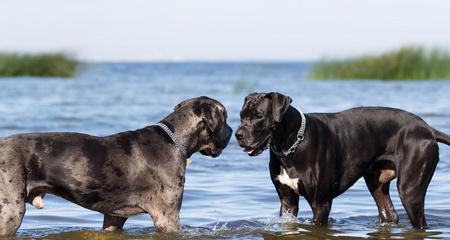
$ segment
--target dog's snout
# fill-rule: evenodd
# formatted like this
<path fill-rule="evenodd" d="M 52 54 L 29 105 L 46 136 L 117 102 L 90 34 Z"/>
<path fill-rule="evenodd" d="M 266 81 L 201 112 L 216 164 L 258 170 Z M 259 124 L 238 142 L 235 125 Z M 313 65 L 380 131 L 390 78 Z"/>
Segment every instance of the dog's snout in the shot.
<path fill-rule="evenodd" d="M 228 125 L 227 124 L 227 129 L 230 134 L 231 135 L 233 131 L 233 129 Z"/>
<path fill-rule="evenodd" d="M 233 130 L 228 124 L 226 127 L 226 143 L 228 143 L 232 135 Z"/>
<path fill-rule="evenodd" d="M 236 131 L 235 136 L 238 141 L 242 140 L 244 136 L 243 137 L 243 133 L 242 128 L 241 130 L 240 128 Z"/>

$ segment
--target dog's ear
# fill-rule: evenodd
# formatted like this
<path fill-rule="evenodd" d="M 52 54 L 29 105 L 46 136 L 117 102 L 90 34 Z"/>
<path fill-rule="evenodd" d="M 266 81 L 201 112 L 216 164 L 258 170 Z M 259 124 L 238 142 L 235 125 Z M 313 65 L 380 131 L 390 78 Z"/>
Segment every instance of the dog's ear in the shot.
<path fill-rule="evenodd" d="M 272 113 L 274 121 L 278 123 L 282 121 L 283 116 L 288 109 L 292 100 L 290 97 L 276 92 L 271 92 L 266 95 L 272 102 Z"/>
<path fill-rule="evenodd" d="M 218 109 L 210 105 L 207 106 L 209 107 L 202 106 L 198 106 L 201 107 L 201 116 L 202 122 L 204 122 L 210 133 L 214 133 L 219 130 L 220 124 L 224 122 L 223 116 Z"/>
<path fill-rule="evenodd" d="M 185 100 L 178 104 L 174 107 L 174 111 L 176 111 L 182 107 L 192 103 L 196 100 L 194 99 L 189 99 Z"/>
<path fill-rule="evenodd" d="M 220 107 L 215 105 L 214 103 L 202 102 L 199 101 L 192 104 L 193 108 L 193 113 L 197 116 L 201 118 L 201 122 L 207 126 L 209 132 L 214 133 L 219 129 L 220 125 L 224 123 L 225 121 L 224 116 L 219 109 Z"/>
<path fill-rule="evenodd" d="M 202 118 L 203 120 L 206 124 L 210 132 L 214 133 L 218 130 L 220 123 L 220 114 L 215 113 L 213 113 L 217 111 L 211 111 L 213 112 L 209 115 L 211 116 L 205 116 Z"/>
<path fill-rule="evenodd" d="M 250 100 L 255 98 L 260 94 L 256 92 L 252 92 L 254 93 L 251 93 L 245 97 L 244 103 L 245 103 Z"/>

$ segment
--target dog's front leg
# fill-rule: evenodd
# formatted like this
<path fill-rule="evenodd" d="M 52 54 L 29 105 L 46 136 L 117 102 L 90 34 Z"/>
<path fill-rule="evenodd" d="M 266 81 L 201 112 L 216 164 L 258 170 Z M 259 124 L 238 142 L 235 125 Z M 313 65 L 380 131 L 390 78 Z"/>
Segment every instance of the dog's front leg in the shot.
<path fill-rule="evenodd" d="M 127 218 L 115 216 L 106 215 L 105 213 L 104 218 L 103 225 L 103 229 L 107 231 L 114 231 L 122 229 L 127 219 Z"/>
<path fill-rule="evenodd" d="M 181 207 L 183 195 L 184 185 L 184 177 L 180 177 L 180 184 L 175 187 L 169 188 L 170 187 L 162 188 L 158 191 L 150 198 L 151 200 L 148 205 L 150 215 L 153 220 L 155 228 L 160 232 L 178 232 L 181 230 L 179 214 Z"/>
<path fill-rule="evenodd" d="M 281 216 L 290 215 L 297 217 L 299 209 L 299 195 L 295 193 L 292 189 L 282 184 L 277 183 L 279 184 L 275 184 L 276 189 L 280 199 L 280 203 L 281 203 L 279 215 Z"/>
<path fill-rule="evenodd" d="M 155 227 L 158 232 L 168 233 L 179 232 L 181 229 L 179 217 L 179 212 L 178 210 L 174 210 L 168 211 L 162 209 L 168 209 L 165 207 L 161 207 L 163 208 L 159 210 L 153 209 L 155 210 L 150 211 L 150 216 L 152 217 L 154 224 Z"/>
<path fill-rule="evenodd" d="M 328 219 L 331 208 L 332 202 L 332 200 L 322 201 L 318 201 L 314 200 L 310 202 L 310 203 L 313 213 L 313 223 L 316 225 L 324 225 L 328 223 Z"/>
<path fill-rule="evenodd" d="M 281 166 L 278 158 L 272 153 L 271 154 L 269 165 L 270 173 L 272 182 L 274 185 L 279 197 L 281 205 L 279 215 L 282 216 L 287 215 L 291 215 L 297 217 L 299 209 L 299 194 L 294 191 L 291 187 L 280 182 L 279 177 L 281 173 Z"/>
<path fill-rule="evenodd" d="M 157 231 L 166 233 L 171 232 L 179 232 L 181 229 L 179 216 L 179 212 L 181 207 L 182 194 L 181 192 L 181 196 L 177 194 L 175 195 L 169 196 L 165 194 L 161 196 L 154 196 L 151 204 L 149 213 L 154 223 L 154 225 Z"/>

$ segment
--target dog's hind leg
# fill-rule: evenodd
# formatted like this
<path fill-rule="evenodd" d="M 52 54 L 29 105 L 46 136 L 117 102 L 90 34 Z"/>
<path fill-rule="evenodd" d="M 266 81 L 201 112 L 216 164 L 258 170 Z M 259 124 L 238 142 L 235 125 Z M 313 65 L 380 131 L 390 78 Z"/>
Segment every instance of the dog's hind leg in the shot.
<path fill-rule="evenodd" d="M 397 173 L 398 177 L 397 186 L 402 203 L 406 210 L 408 216 L 414 228 L 422 229 L 427 226 L 424 213 L 424 202 L 427 189 L 430 182 L 439 158 L 438 151 L 438 146 L 435 140 L 419 140 L 411 141 L 409 145 L 405 146 L 404 149 L 402 164 L 399 164 Z"/>
<path fill-rule="evenodd" d="M 103 229 L 107 231 L 112 231 L 121 230 L 127 219 L 128 218 L 122 217 L 106 215 L 105 213 L 104 218 L 103 225 Z"/>
<path fill-rule="evenodd" d="M 392 179 L 386 178 L 388 179 L 383 179 L 382 176 L 383 173 L 380 171 L 376 171 L 376 173 L 372 173 L 368 175 L 364 176 L 365 182 L 375 201 L 378 208 L 379 213 L 379 217 L 380 223 L 398 223 L 399 218 L 395 210 L 389 193 L 390 183 Z M 388 180 L 384 182 L 380 182 L 380 177 L 382 181 L 383 180 Z"/>
<path fill-rule="evenodd" d="M 0 158 L 0 236 L 14 235 L 20 226 L 25 212 L 25 176 L 24 171 L 19 161 L 8 161 L 4 158 Z"/>

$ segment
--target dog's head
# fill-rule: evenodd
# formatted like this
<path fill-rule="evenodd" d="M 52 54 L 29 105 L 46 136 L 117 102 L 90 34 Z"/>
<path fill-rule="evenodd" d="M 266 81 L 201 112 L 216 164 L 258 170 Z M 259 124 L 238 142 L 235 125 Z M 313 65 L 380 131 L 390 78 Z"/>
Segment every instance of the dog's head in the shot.
<path fill-rule="evenodd" d="M 241 124 L 237 130 L 235 136 L 240 146 L 251 156 L 256 156 L 263 152 L 266 147 L 270 144 L 271 138 L 275 128 L 282 120 L 285 113 L 288 109 L 292 100 L 290 97 L 274 92 L 270 93 L 252 93 L 245 98 L 244 104 L 240 113 L 241 120 Z"/>
<path fill-rule="evenodd" d="M 202 97 L 194 98 L 186 100 L 175 106 L 174 111 L 181 113 L 185 121 L 189 121 L 195 125 L 196 133 L 195 133 L 198 138 L 196 142 L 197 147 L 201 154 L 209 156 L 216 157 L 220 155 L 222 151 L 227 145 L 230 139 L 232 132 L 232 128 L 227 123 L 227 112 L 224 106 L 219 101 L 203 96 Z"/>

